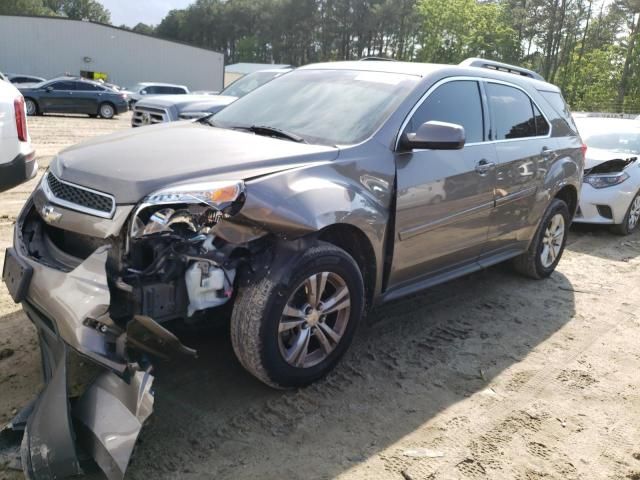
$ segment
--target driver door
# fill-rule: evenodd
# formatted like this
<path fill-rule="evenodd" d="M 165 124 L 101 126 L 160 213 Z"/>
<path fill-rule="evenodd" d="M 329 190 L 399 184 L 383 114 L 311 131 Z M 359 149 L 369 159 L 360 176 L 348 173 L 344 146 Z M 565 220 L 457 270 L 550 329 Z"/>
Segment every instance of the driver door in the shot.
<path fill-rule="evenodd" d="M 461 150 L 415 150 L 396 153 L 397 187 L 395 237 L 392 266 L 388 287 L 393 288 L 439 276 L 475 263 L 487 241 L 489 216 L 494 206 L 495 170 L 496 155 L 494 144 L 486 142 L 488 135 L 488 114 L 481 84 L 476 80 L 449 80 L 434 89 L 412 115 L 402 135 L 415 132 L 422 123 L 434 120 L 462 125 L 465 129 L 466 143 Z"/>
<path fill-rule="evenodd" d="M 75 93 L 75 82 L 71 81 L 60 81 L 49 85 L 43 95 L 43 99 L 44 109 L 48 112 L 54 112 L 63 113 L 71 110 L 75 102 L 74 91 Z"/>

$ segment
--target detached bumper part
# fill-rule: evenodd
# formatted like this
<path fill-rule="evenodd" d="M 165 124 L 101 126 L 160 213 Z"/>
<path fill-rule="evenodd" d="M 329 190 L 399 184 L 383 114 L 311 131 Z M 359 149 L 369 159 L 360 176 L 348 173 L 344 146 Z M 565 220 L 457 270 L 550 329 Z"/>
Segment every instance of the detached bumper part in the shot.
<path fill-rule="evenodd" d="M 128 358 L 127 349 L 168 354 L 177 352 L 196 355 L 151 318 L 136 318 L 125 332 L 109 318 L 110 296 L 106 274 L 107 248 L 100 247 L 74 270 L 67 273 L 46 266 L 18 253 L 19 258 L 34 270 L 22 303 L 23 309 L 38 331 L 45 387 L 34 402 L 22 411 L 8 427 L 15 438 L 24 429 L 21 448 L 21 466 L 28 480 L 57 480 L 82 475 L 87 466 L 96 469 L 90 458 L 103 470 L 109 480 L 119 480 L 123 478 L 141 429 L 153 410 L 152 377 L 150 368 L 144 369 Z M 74 371 L 76 356 L 84 365 L 78 372 Z M 90 370 L 91 376 L 84 375 L 84 370 Z M 82 391 L 76 388 L 82 383 Z"/>
<path fill-rule="evenodd" d="M 33 480 L 66 478 L 83 474 L 81 458 L 82 453 L 89 454 L 103 471 L 109 480 L 121 480 L 129 463 L 136 441 L 145 422 L 152 413 L 154 400 L 151 391 L 153 379 L 149 372 L 136 371 L 127 382 L 109 370 L 102 371 L 81 396 L 73 404 L 69 400 L 69 387 L 67 381 L 68 346 L 47 327 L 46 322 L 37 312 L 25 305 L 25 310 L 38 329 L 41 347 L 46 386 L 36 401 L 26 426 L 21 449 L 22 466 L 27 478 Z"/>

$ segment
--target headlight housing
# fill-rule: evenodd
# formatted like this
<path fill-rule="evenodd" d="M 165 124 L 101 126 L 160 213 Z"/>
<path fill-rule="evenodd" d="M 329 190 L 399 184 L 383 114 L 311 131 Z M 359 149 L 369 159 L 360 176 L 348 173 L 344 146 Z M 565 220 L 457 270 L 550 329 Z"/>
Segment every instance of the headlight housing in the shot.
<path fill-rule="evenodd" d="M 178 228 L 192 235 L 196 235 L 209 232 L 212 227 L 221 220 L 236 214 L 243 205 L 245 198 L 245 186 L 243 181 L 217 181 L 180 185 L 159 190 L 147 196 L 139 206 L 135 213 L 131 226 L 130 236 L 134 238 L 150 234 L 169 231 Z"/>
<path fill-rule="evenodd" d="M 599 189 L 606 188 L 618 185 L 624 182 L 629 178 L 629 174 L 625 172 L 620 172 L 613 174 L 600 174 L 586 175 L 584 178 L 584 183 L 588 183 L 590 185 L 594 188 Z"/>
<path fill-rule="evenodd" d="M 245 186 L 243 181 L 221 181 L 217 182 L 208 182 L 180 185 L 159 190 L 146 197 L 144 203 L 150 205 L 189 204 L 204 204 L 223 212 L 233 205 L 244 200 Z"/>

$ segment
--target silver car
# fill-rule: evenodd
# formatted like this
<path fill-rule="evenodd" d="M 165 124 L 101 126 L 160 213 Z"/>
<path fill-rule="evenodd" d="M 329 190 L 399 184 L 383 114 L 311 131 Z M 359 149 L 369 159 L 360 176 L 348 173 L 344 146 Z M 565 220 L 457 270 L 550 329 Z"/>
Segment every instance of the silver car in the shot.
<path fill-rule="evenodd" d="M 152 410 L 152 359 L 172 356 L 178 359 L 195 354 L 166 329 L 170 321 L 198 325 L 227 321 L 234 350 L 241 364 L 260 381 L 276 388 L 303 387 L 326 375 L 347 351 L 364 313 L 377 305 L 509 259 L 518 271 L 536 280 L 550 276 L 560 261 L 582 181 L 585 150 L 558 89 L 527 69 L 472 58 L 458 66 L 387 62 L 344 62 L 305 66 L 254 90 L 209 119 L 196 122 L 174 122 L 121 132 L 72 147 L 56 157 L 16 221 L 14 246 L 7 251 L 3 277 L 14 300 L 20 303 L 40 334 L 46 385 L 38 400 L 18 416 L 26 426 L 22 450 L 29 479 L 62 478 L 81 473 L 75 442 L 80 442 L 112 480 L 123 476 L 140 429 Z M 71 404 L 67 365 L 77 356 L 97 370 L 95 377 Z"/>

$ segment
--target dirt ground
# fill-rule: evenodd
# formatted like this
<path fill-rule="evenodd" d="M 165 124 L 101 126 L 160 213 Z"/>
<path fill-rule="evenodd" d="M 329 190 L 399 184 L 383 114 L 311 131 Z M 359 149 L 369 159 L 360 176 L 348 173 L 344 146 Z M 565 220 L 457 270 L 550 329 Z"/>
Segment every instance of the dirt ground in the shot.
<path fill-rule="evenodd" d="M 127 479 L 336 479 L 347 480 L 506 479 L 640 479 L 640 234 L 621 239 L 600 228 L 573 228 L 568 247 L 556 273 L 547 281 L 535 282 L 518 277 L 502 265 L 377 309 L 360 330 L 353 347 L 333 374 L 305 390 L 286 392 L 272 391 L 244 372 L 234 357 L 226 331 L 185 338 L 185 343 L 200 350 L 199 360 L 159 364 L 156 373 L 156 405 L 154 417 L 143 433 Z M 41 383 L 35 331 L 1 285 L 0 290 L 0 424 L 37 393 Z M 113 121 L 63 117 L 30 118 L 31 133 L 43 168 L 59 149 L 88 137 L 128 127 L 128 115 Z M 34 181 L 0 196 L 0 260 L 11 239 L 12 224 Z M 21 475 L 0 466 L 0 478 L 19 479 Z"/>

